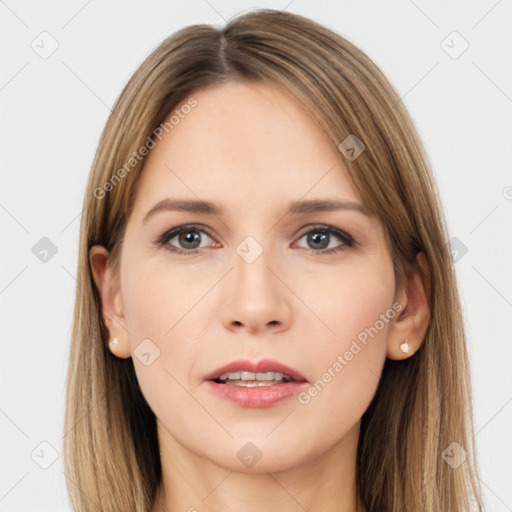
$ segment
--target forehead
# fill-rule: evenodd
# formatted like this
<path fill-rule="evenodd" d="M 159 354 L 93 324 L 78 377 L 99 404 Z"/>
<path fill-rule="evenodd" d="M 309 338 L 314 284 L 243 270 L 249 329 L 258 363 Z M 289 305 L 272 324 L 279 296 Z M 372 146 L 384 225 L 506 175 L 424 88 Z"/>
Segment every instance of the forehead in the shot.
<path fill-rule="evenodd" d="M 314 120 L 293 96 L 282 87 L 250 82 L 230 82 L 194 92 L 168 115 L 174 115 L 172 129 L 164 132 L 146 159 L 138 188 L 135 208 L 148 205 L 170 195 L 198 199 L 208 199 L 222 203 L 239 202 L 240 207 L 261 207 L 263 201 L 267 204 L 271 202 L 287 203 L 309 195 L 352 200 L 360 200 L 348 177 L 340 154 Z M 196 102 L 194 107 L 181 110 L 191 96 Z"/>

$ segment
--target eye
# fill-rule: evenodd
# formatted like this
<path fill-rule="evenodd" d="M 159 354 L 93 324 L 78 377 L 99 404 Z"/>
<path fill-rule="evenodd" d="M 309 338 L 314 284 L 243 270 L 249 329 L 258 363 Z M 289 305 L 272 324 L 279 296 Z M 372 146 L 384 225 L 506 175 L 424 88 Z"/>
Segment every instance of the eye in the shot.
<path fill-rule="evenodd" d="M 301 236 L 301 239 L 305 237 L 308 243 L 314 252 L 319 252 L 328 254 L 346 250 L 355 246 L 355 241 L 351 236 L 331 226 L 319 225 L 311 228 Z M 332 246 L 331 243 L 333 236 L 339 240 L 341 240 L 341 244 Z"/>
<path fill-rule="evenodd" d="M 194 225 L 188 225 L 172 229 L 162 234 L 160 238 L 155 243 L 159 246 L 163 246 L 172 251 L 181 254 L 192 254 L 200 252 L 198 249 L 202 248 L 200 245 L 204 234 L 207 238 L 211 238 L 202 227 Z M 177 247 L 170 242 L 174 239 L 176 239 Z"/>

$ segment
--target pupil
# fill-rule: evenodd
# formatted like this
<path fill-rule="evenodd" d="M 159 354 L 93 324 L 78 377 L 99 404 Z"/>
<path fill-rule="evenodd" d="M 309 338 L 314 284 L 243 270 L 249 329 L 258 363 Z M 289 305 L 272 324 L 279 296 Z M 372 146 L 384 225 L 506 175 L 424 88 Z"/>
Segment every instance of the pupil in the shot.
<path fill-rule="evenodd" d="M 180 243 L 182 243 L 185 247 L 186 248 L 192 249 L 196 248 L 196 246 L 192 247 L 186 245 L 189 244 L 193 244 L 193 243 L 198 241 L 199 239 L 199 233 L 196 231 L 190 231 L 183 233 L 180 237 Z"/>
<path fill-rule="evenodd" d="M 322 233 L 320 234 L 316 233 L 318 234 L 311 235 L 310 239 L 318 246 L 318 243 L 320 243 L 321 248 L 324 248 L 328 246 L 328 234 Z"/>

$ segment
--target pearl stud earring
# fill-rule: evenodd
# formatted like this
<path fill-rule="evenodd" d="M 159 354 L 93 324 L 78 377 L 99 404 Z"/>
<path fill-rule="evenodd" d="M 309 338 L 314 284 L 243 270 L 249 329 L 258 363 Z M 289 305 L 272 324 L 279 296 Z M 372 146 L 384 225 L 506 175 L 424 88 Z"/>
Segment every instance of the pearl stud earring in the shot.
<path fill-rule="evenodd" d="M 115 345 L 117 345 L 119 340 L 118 338 L 114 338 L 109 341 L 109 346 L 110 350 L 112 350 L 112 346 Z"/>
<path fill-rule="evenodd" d="M 408 341 L 410 340 L 406 339 L 400 346 L 401 353 L 402 352 L 406 354 L 409 353 L 410 349 Z"/>

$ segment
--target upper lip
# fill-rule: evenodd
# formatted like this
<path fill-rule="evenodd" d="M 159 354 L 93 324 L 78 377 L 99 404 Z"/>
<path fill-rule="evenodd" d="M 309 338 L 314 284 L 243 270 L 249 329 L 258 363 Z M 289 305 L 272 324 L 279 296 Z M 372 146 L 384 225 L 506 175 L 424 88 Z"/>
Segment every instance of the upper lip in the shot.
<path fill-rule="evenodd" d="M 266 359 L 256 362 L 244 359 L 246 360 L 236 360 L 214 370 L 206 375 L 205 375 L 204 380 L 213 380 L 217 379 L 222 375 L 229 372 L 244 371 L 258 373 L 264 373 L 272 371 L 282 373 L 290 377 L 296 381 L 306 381 L 305 377 L 298 371 L 286 365 L 275 360 Z"/>

